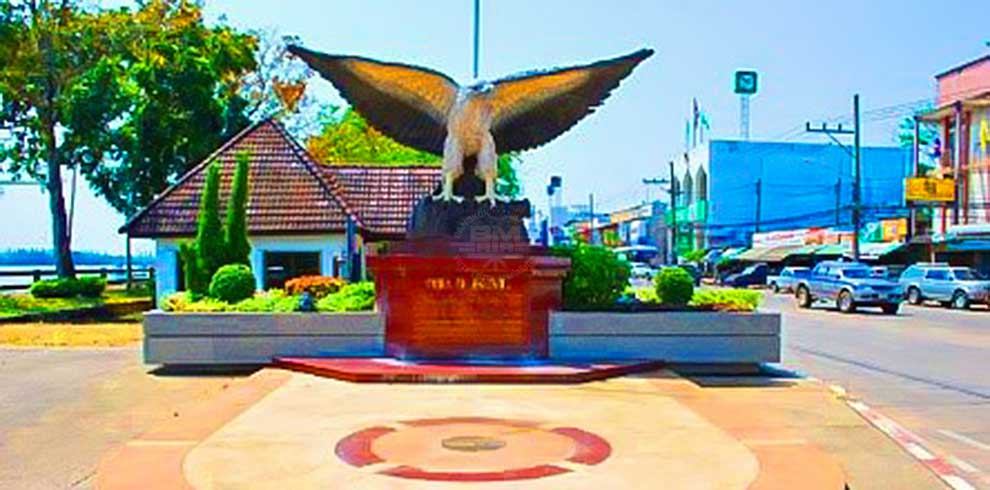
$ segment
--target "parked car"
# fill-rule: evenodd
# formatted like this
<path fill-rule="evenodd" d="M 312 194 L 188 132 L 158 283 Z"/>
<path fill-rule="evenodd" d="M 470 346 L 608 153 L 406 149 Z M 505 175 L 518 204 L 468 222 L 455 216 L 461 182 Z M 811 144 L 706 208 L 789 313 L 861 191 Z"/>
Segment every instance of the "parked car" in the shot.
<path fill-rule="evenodd" d="M 880 307 L 885 314 L 897 314 L 903 299 L 903 290 L 899 283 L 886 279 L 873 278 L 871 268 L 865 264 L 854 262 L 824 261 L 815 266 L 808 277 L 801 278 L 796 287 L 797 304 L 801 308 L 809 308 L 817 302 L 833 303 L 842 313 L 853 313 L 860 307 Z"/>
<path fill-rule="evenodd" d="M 691 275 L 694 280 L 696 286 L 701 284 L 702 272 L 698 265 L 691 263 L 686 264 L 681 264 L 678 266 L 685 270 Z"/>
<path fill-rule="evenodd" d="M 899 281 L 904 288 L 909 302 L 916 305 L 920 304 L 927 300 L 933 300 L 956 309 L 967 309 L 973 303 L 990 304 L 990 280 L 981 277 L 971 269 L 966 267 L 958 267 L 943 263 L 918 263 L 905 270 Z"/>
<path fill-rule="evenodd" d="M 645 263 L 639 262 L 630 262 L 631 270 L 631 277 L 636 278 L 648 279 L 652 279 L 656 274 L 656 269 Z"/>
<path fill-rule="evenodd" d="M 767 264 L 763 263 L 750 265 L 739 273 L 728 275 L 722 281 L 722 285 L 733 287 L 746 287 L 754 285 L 761 285 L 766 284 L 769 271 Z"/>
<path fill-rule="evenodd" d="M 806 277 L 810 274 L 810 268 L 806 267 L 786 267 L 777 275 L 771 275 L 767 277 L 766 282 L 770 288 L 774 293 L 785 292 L 793 292 L 795 287 L 800 279 Z"/>

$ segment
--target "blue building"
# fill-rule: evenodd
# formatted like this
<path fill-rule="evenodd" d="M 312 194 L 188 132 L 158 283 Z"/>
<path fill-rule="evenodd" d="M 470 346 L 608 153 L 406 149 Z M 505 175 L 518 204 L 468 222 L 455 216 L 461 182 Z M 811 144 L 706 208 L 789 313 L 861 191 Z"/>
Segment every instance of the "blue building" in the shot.
<path fill-rule="evenodd" d="M 680 252 L 691 249 L 750 245 L 752 233 L 815 227 L 834 227 L 851 230 L 853 175 L 853 160 L 844 149 L 833 144 L 760 142 L 716 140 L 703 143 L 675 161 L 674 172 L 678 187 L 677 214 L 677 247 Z M 896 147 L 863 147 L 862 152 L 862 223 L 907 215 L 907 211 L 903 204 L 903 184 L 911 169 L 909 150 Z"/>

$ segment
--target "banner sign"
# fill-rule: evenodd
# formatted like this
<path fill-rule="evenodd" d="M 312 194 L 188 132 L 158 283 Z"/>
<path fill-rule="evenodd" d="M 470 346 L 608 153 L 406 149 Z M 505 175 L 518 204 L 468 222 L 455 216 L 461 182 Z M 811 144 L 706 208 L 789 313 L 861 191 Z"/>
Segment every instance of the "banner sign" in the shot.
<path fill-rule="evenodd" d="M 908 220 L 905 218 L 893 219 L 881 220 L 882 232 L 882 242 L 904 242 L 907 236 Z"/>
<path fill-rule="evenodd" d="M 795 245 L 804 245 L 809 229 L 800 229 L 796 230 L 779 231 L 760 233 L 754 233 L 752 237 L 752 243 L 754 248 L 761 247 L 769 247 Z"/>
<path fill-rule="evenodd" d="M 955 201 L 955 179 L 919 178 L 909 178 L 905 180 L 905 199 L 908 201 L 924 201 L 951 202 Z"/>
<path fill-rule="evenodd" d="M 986 119 L 982 119 L 980 124 L 979 139 L 979 143 L 981 151 L 984 156 L 987 156 L 988 149 L 988 145 L 990 145 L 990 127 Z"/>

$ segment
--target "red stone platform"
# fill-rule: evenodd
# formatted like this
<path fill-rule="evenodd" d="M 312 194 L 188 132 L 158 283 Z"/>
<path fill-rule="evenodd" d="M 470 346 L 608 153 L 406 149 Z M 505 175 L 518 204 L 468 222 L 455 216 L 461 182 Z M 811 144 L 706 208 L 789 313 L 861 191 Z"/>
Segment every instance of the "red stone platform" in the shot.
<path fill-rule="evenodd" d="M 291 370 L 352 382 L 420 383 L 581 383 L 659 369 L 665 364 L 661 361 L 632 361 L 572 363 L 522 362 L 479 363 L 471 362 L 408 361 L 389 358 L 316 358 L 284 357 L 273 360 L 276 366 Z"/>

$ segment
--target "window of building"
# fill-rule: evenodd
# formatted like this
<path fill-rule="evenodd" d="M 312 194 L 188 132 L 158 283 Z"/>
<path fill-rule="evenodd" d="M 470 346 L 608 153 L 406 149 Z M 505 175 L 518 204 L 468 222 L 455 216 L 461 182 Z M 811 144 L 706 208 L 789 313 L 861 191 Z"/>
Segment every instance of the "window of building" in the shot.
<path fill-rule="evenodd" d="M 282 288 L 287 280 L 306 275 L 321 275 L 321 252 L 272 252 L 266 251 L 263 255 L 264 276 L 263 281 L 265 289 Z"/>

